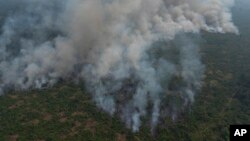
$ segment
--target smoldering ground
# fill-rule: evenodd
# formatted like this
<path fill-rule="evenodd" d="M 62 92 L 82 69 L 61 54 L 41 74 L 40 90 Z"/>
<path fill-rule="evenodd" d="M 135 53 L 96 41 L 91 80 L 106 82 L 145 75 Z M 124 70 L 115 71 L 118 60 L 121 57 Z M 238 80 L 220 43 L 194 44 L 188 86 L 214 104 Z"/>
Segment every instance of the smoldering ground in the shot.
<path fill-rule="evenodd" d="M 194 41 L 201 30 L 211 32 L 228 33 L 239 33 L 232 21 L 230 9 L 234 4 L 234 0 L 117 0 L 12 0 L 6 1 L 0 0 L 0 7 L 0 34 L 0 90 L 3 95 L 8 89 L 23 90 L 53 86 L 60 80 L 82 80 L 86 82 L 86 86 L 97 106 L 112 115 L 118 115 L 134 132 L 138 131 L 142 123 L 141 118 L 145 116 L 151 117 L 149 122 L 153 131 L 161 117 L 170 116 L 175 119 L 179 112 L 194 101 L 195 95 L 202 85 L 203 72 L 205 68 L 200 59 L 198 43 Z M 175 44 L 171 44 L 174 39 Z"/>

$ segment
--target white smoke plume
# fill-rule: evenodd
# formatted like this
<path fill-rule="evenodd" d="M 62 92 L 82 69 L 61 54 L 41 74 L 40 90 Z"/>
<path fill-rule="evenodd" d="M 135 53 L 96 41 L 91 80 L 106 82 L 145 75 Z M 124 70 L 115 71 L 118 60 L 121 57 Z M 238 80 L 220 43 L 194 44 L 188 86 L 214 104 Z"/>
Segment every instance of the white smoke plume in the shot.
<path fill-rule="evenodd" d="M 193 37 L 187 37 L 197 34 L 201 31 L 225 33 L 239 33 L 232 21 L 230 9 L 234 4 L 234 0 L 41 0 L 0 0 L 0 89 L 3 94 L 10 89 L 23 90 L 34 88 L 40 88 L 52 86 L 60 80 L 84 80 L 87 87 L 98 107 L 112 115 L 119 115 L 129 128 L 136 132 L 143 122 L 141 117 L 148 116 L 152 117 L 150 123 L 153 131 L 159 121 L 159 117 L 168 115 L 175 119 L 181 109 L 194 101 L 195 93 L 201 88 L 204 65 L 200 62 L 199 47 L 193 41 Z M 172 44 L 173 39 L 177 42 Z"/>

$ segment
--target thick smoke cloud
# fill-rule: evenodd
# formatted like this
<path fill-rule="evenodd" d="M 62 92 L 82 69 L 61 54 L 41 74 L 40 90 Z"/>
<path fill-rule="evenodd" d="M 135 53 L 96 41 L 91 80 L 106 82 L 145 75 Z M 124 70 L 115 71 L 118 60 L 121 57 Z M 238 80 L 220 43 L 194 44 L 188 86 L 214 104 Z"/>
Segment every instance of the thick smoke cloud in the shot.
<path fill-rule="evenodd" d="M 112 115 L 117 115 L 134 131 L 138 131 L 142 123 L 141 119 L 145 116 L 151 116 L 150 123 L 153 131 L 162 116 L 170 116 L 175 119 L 179 111 L 194 101 L 195 93 L 201 88 L 204 66 L 200 61 L 199 48 L 193 40 L 193 36 L 201 31 L 225 33 L 239 33 L 232 21 L 230 9 L 234 4 L 234 0 L 116 0 L 17 0 L 1 1 L 0 5 L 0 83 L 0 89 L 2 94 L 10 89 L 23 90 L 34 88 L 40 88 L 52 86 L 60 80 L 84 80 L 87 87 L 98 107 Z"/>

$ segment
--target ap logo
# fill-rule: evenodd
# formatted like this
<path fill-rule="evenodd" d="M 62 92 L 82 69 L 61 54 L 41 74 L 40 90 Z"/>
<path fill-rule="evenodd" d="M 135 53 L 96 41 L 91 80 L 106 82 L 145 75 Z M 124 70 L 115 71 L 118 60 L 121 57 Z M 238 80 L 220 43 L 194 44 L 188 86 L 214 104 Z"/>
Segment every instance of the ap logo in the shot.
<path fill-rule="evenodd" d="M 250 125 L 230 125 L 230 141 L 250 141 Z"/>
<path fill-rule="evenodd" d="M 247 133 L 247 130 L 245 129 L 236 129 L 234 135 L 235 136 L 245 136 L 243 135 Z"/>

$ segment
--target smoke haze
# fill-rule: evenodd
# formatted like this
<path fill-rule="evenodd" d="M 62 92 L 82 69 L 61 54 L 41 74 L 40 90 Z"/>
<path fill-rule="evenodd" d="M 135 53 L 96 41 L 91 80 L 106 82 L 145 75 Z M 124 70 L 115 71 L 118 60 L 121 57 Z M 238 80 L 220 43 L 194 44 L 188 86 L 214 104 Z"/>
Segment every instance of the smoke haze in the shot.
<path fill-rule="evenodd" d="M 203 73 L 205 68 L 200 59 L 198 42 L 194 41 L 201 30 L 209 32 L 230 33 L 238 34 L 238 29 L 233 25 L 230 9 L 234 4 L 234 0 L 116 0 L 31 0 L 10 0 L 6 1 L 0 0 L 0 89 L 2 94 L 10 89 L 23 90 L 34 88 L 40 88 L 52 86 L 61 80 L 84 80 L 88 90 L 92 95 L 97 106 L 112 115 L 118 115 L 134 132 L 138 131 L 142 123 L 141 118 L 149 115 L 151 128 L 153 131 L 162 116 L 170 116 L 175 119 L 179 111 L 194 101 L 195 93 L 201 88 Z"/>

